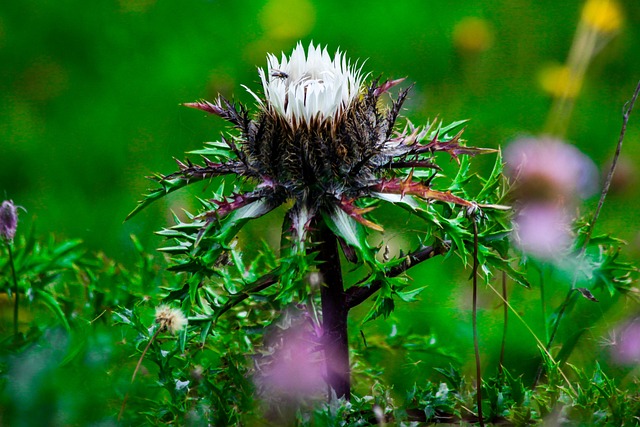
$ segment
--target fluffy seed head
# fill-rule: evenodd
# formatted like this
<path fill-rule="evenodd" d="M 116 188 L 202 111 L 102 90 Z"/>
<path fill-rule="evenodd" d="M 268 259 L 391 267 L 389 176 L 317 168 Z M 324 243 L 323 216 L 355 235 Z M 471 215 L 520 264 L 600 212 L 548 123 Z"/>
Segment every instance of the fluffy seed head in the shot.
<path fill-rule="evenodd" d="M 180 309 L 171 308 L 169 305 L 161 305 L 156 308 L 155 317 L 155 322 L 160 325 L 160 329 L 165 329 L 174 334 L 175 334 L 181 330 L 187 325 L 188 321 Z"/>

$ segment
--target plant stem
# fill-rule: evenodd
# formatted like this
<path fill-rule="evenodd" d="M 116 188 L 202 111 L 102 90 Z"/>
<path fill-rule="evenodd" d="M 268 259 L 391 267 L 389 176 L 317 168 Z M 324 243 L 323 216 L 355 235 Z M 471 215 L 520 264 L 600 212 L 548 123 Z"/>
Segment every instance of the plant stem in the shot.
<path fill-rule="evenodd" d="M 13 256 L 12 251 L 12 244 L 9 242 L 7 242 L 7 246 L 9 255 L 9 262 L 11 270 L 14 287 L 14 295 L 15 293 L 13 318 L 14 324 L 14 335 L 17 339 L 18 335 L 19 307 L 19 291 Z"/>
<path fill-rule="evenodd" d="M 199 318 L 200 321 L 205 320 L 217 319 L 232 308 L 251 296 L 260 292 L 278 282 L 277 279 L 278 269 L 277 269 L 262 276 L 250 284 L 246 286 L 245 291 L 234 295 L 212 316 L 205 318 Z"/>
<path fill-rule="evenodd" d="M 502 338 L 500 354 L 498 370 L 498 374 L 499 378 L 503 378 L 503 371 L 504 359 L 506 343 L 507 330 L 508 326 L 508 316 L 507 293 L 507 277 L 506 272 L 502 271 L 502 299 L 504 300 L 503 307 L 503 334 Z"/>
<path fill-rule="evenodd" d="M 476 369 L 476 397 L 479 426 L 484 427 L 484 423 L 482 407 L 482 386 L 481 363 L 479 349 L 479 344 L 477 322 L 477 283 L 478 261 L 478 230 L 476 221 L 473 217 L 474 239 L 473 264 L 473 271 L 472 275 L 473 285 L 473 295 L 472 318 L 473 337 Z"/>
<path fill-rule="evenodd" d="M 131 383 L 133 383 L 138 372 L 141 366 L 141 364 L 149 349 L 151 345 L 158 335 L 163 328 L 162 326 L 159 326 L 147 344 L 141 355 L 135 368 L 131 379 Z"/>
<path fill-rule="evenodd" d="M 449 242 L 442 242 L 441 244 L 423 247 L 414 252 L 407 255 L 402 263 L 390 269 L 385 276 L 389 277 L 396 277 L 402 274 L 410 268 L 437 255 L 442 255 L 448 252 L 450 248 Z M 372 282 L 368 287 L 352 286 L 346 291 L 347 299 L 347 306 L 351 309 L 362 303 L 378 291 L 382 285 L 382 280 Z"/>
<path fill-rule="evenodd" d="M 591 220 L 582 245 L 578 254 L 578 258 L 584 255 L 592 235 L 602 207 L 608 193 L 619 158 L 627 127 L 631 112 L 640 93 L 640 82 L 639 80 L 631 99 L 623 106 L 622 125 L 618 141 L 612 162 L 599 199 L 598 204 Z M 546 347 L 547 352 L 550 350 L 566 310 L 577 297 L 575 293 L 578 276 L 578 271 L 575 272 L 571 288 L 560 307 L 556 318 L 548 341 Z M 534 389 L 542 375 L 542 363 L 535 378 L 533 387 Z"/>
<path fill-rule="evenodd" d="M 619 158 L 629 118 L 634 106 L 640 92 L 640 82 L 639 80 L 631 100 L 626 103 L 623 108 L 623 121 L 621 130 L 611 166 L 606 179 L 604 183 L 600 198 L 592 219 L 589 225 L 588 231 L 580 253 L 583 254 L 585 251 L 594 229 L 596 223 L 599 217 L 600 212 L 610 188 Z"/>
<path fill-rule="evenodd" d="M 140 368 L 143 360 L 151 345 L 157 337 L 161 330 L 165 327 L 161 323 L 157 328 L 155 332 L 145 347 L 139 359 L 132 375 L 131 381 L 132 385 Z M 128 399 L 129 393 L 127 392 L 123 400 L 119 414 L 117 420 L 120 421 L 124 412 Z"/>
<path fill-rule="evenodd" d="M 541 310 L 542 322 L 544 326 L 545 337 L 545 341 L 548 342 L 549 340 L 549 329 L 547 319 L 546 301 L 545 292 L 545 286 L 544 279 L 545 281 L 544 270 L 544 265 L 539 267 L 540 281 L 540 290 Z"/>
<path fill-rule="evenodd" d="M 349 353 L 347 322 L 348 308 L 344 289 L 339 256 L 337 238 L 322 221 L 317 221 L 318 231 L 316 235 L 319 240 L 317 245 L 319 268 L 324 283 L 321 288 L 321 299 L 323 326 L 323 341 L 326 363 L 328 385 L 335 393 L 337 398 L 343 397 L 349 401 L 351 391 Z"/>

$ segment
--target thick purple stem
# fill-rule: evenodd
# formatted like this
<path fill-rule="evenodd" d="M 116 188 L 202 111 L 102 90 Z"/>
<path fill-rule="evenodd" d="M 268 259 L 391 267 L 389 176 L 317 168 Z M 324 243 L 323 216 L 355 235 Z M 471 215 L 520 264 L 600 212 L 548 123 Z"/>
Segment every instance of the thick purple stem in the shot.
<path fill-rule="evenodd" d="M 323 342 L 327 368 L 327 380 L 329 387 L 335 391 L 336 397 L 350 399 L 351 390 L 347 317 L 349 309 L 346 300 L 340 264 L 337 238 L 322 221 L 318 221 L 317 237 L 319 241 L 317 247 L 320 272 L 324 282 L 321 289 L 321 297 L 323 328 Z"/>

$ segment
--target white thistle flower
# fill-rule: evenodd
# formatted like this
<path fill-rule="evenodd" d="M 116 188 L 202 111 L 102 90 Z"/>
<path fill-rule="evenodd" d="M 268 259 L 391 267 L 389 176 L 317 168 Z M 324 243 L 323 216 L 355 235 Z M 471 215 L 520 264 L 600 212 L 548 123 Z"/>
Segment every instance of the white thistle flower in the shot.
<path fill-rule="evenodd" d="M 364 216 L 374 208 L 367 201 L 363 207 L 357 199 L 370 198 L 393 203 L 411 203 L 409 196 L 455 204 L 474 210 L 478 205 L 447 192 L 437 191 L 430 187 L 430 179 L 413 181 L 415 168 L 423 169 L 422 176 L 433 176 L 433 171 L 440 168 L 434 163 L 434 151 L 446 151 L 455 159 L 461 154 L 470 155 L 491 151 L 460 145 L 460 133 L 452 137 L 437 138 L 441 129 L 434 123 L 423 129 L 409 124 L 402 131 L 394 128 L 409 90 L 404 88 L 390 104 L 379 103 L 380 97 L 405 79 L 381 81 L 377 79 L 366 85 L 360 66 L 352 64 L 339 50 L 332 57 L 326 49 L 311 43 L 306 51 L 299 42 L 289 56 L 282 54 L 281 60 L 271 54 L 267 56 L 267 68 L 258 70 L 263 87 L 261 96 L 245 87 L 257 101 L 261 111 L 253 115 L 242 105 L 220 97 L 213 103 L 203 100 L 183 105 L 217 115 L 234 125 L 241 134 L 221 141 L 234 154 L 218 163 L 207 158 L 205 167 L 179 161 L 180 172 L 162 178 L 163 185 L 169 179 L 187 182 L 230 174 L 257 184 L 252 190 L 215 202 L 211 210 L 200 216 L 209 225 L 236 211 L 243 218 L 254 218 L 265 214 L 283 204 L 294 201 L 288 213 L 293 238 L 297 244 L 305 241 L 309 230 L 325 215 L 337 224 L 347 224 L 352 219 L 374 230 L 383 231 L 382 227 Z"/>
<path fill-rule="evenodd" d="M 332 60 L 326 48 L 310 44 L 306 55 L 302 44 L 298 43 L 289 58 L 283 53 L 280 62 L 274 54 L 269 54 L 267 60 L 267 70 L 258 69 L 267 105 L 253 92 L 245 86 L 263 108 L 272 109 L 293 125 L 309 124 L 316 120 L 322 121 L 334 118 L 344 112 L 358 96 L 364 77 L 361 73 L 361 68 L 355 68 L 338 49 Z"/>
<path fill-rule="evenodd" d="M 161 329 L 165 329 L 174 334 L 175 334 L 181 330 L 187 325 L 188 321 L 180 309 L 172 308 L 167 305 L 161 305 L 156 308 L 155 317 L 155 321 Z"/>

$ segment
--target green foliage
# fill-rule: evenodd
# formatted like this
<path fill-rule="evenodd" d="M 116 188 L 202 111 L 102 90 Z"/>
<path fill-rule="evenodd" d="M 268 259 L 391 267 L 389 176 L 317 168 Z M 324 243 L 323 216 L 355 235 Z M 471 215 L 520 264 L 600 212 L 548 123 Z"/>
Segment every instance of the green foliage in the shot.
<path fill-rule="evenodd" d="M 3 314 L 3 345 L 0 354 L 3 387 L 1 401 L 0 418 L 8 425 L 31 425 L 86 424 L 92 422 L 107 422 L 112 418 L 120 397 L 118 390 L 122 383 L 118 366 L 128 359 L 128 354 L 118 342 L 123 339 L 112 327 L 110 314 L 120 304 L 129 305 L 144 298 L 155 298 L 164 279 L 158 275 L 164 267 L 140 248 L 140 256 L 134 273 L 99 254 L 95 255 L 88 254 L 80 241 L 60 242 L 51 237 L 41 242 L 32 231 L 27 237 L 20 237 L 14 242 L 15 263 L 20 298 L 18 334 L 8 333 L 13 319 L 7 314 Z M 3 291 L 10 296 L 13 288 L 8 279 L 8 258 L 4 253 L 0 259 Z M 105 403 L 96 407 L 96 400 Z"/>
<path fill-rule="evenodd" d="M 294 254 L 279 259 L 267 246 L 248 264 L 233 245 L 224 252 L 226 256 L 210 274 L 166 274 L 161 257 L 148 255 L 134 238 L 140 255 L 135 270 L 128 270 L 99 254 L 87 254 L 80 242 L 39 241 L 32 235 L 16 240 L 14 247 L 21 294 L 30 295 L 29 287 L 36 286 L 50 295 L 50 299 L 25 299 L 21 311 L 20 336 L 14 337 L 6 327 L 0 369 L 3 387 L 0 417 L 12 426 L 35 422 L 40 425 L 105 423 L 114 422 L 125 400 L 122 416 L 130 424 L 166 424 L 195 425 L 205 422 L 215 425 L 250 424 L 262 418 L 269 407 L 257 400 L 249 355 L 260 351 L 263 335 L 292 298 L 266 284 L 270 278 L 287 277 L 286 270 L 313 270 L 314 260 Z M 409 354 L 418 361 L 427 355 L 451 356 L 451 351 L 430 336 L 400 331 L 391 336 L 368 334 L 367 346 L 358 350 L 355 374 L 360 384 L 372 384 L 353 394 L 350 402 L 339 399 L 297 413 L 298 425 L 343 426 L 367 425 L 381 421 L 407 425 L 417 422 L 474 422 L 475 389 L 456 364 L 426 375 L 431 379 L 411 387 L 403 398 L 391 387 L 378 382 L 381 358 L 373 354 Z M 624 389 L 598 365 L 593 369 L 573 367 L 568 371 L 546 357 L 546 381 L 532 390 L 520 375 L 504 370 L 501 376 L 485 379 L 483 389 L 486 421 L 528 425 L 564 419 L 583 425 L 635 425 L 635 415 L 640 409 L 636 385 L 630 384 Z M 188 327 L 175 334 L 160 330 L 153 320 L 153 307 L 161 302 L 178 302 L 185 312 L 193 311 Z M 149 343 L 138 378 L 131 384 L 135 363 Z M 2 269 L 6 272 L 8 257 L 2 256 Z M 621 265 L 622 276 L 633 272 Z M 13 288 L 3 280 L 5 293 Z M 605 244 L 601 239 L 594 239 L 593 244 Z M 105 403 L 96 408 L 96 398 Z M 288 276 L 303 283 L 305 278 Z"/>
<path fill-rule="evenodd" d="M 418 116 L 440 113 L 474 118 L 466 132 L 474 144 L 496 148 L 517 132 L 538 128 L 550 100 L 532 84 L 541 64 L 558 57 L 557 46 L 541 43 L 540 34 L 557 41 L 571 38 L 566 25 L 555 25 L 550 17 L 576 15 L 577 2 L 554 6 L 554 13 L 516 1 L 505 20 L 502 5 L 461 4 L 453 10 L 445 3 L 370 4 L 365 12 L 347 4 L 309 2 L 311 27 L 282 35 L 273 33 L 276 11 L 288 2 L 169 4 L 119 1 L 90 11 L 73 4 L 40 5 L 33 10 L 7 5 L 0 14 L 0 55 L 6 64 L 0 126 L 0 173 L 11 197 L 28 206 L 58 237 L 19 234 L 12 247 L 17 286 L 13 283 L 10 258 L 3 243 L 0 252 L 0 425 L 283 425 L 346 426 L 397 424 L 477 423 L 476 391 L 471 366 L 467 277 L 476 261 L 480 268 L 480 328 L 483 362 L 482 404 L 486 423 L 522 425 L 637 425 L 640 404 L 636 371 L 610 360 L 620 343 L 598 346 L 598 335 L 617 330 L 623 305 L 636 312 L 638 269 L 628 260 L 638 248 L 609 235 L 590 236 L 586 220 L 576 223 L 575 259 L 568 266 L 523 259 L 510 242 L 512 201 L 502 174 L 502 154 L 471 162 L 473 155 L 497 151 L 459 145 L 461 120 L 447 125 L 437 119 L 426 124 L 420 146 L 431 146 L 410 159 L 432 167 L 388 170 L 383 184 L 360 199 L 337 201 L 339 208 L 322 210 L 319 222 L 310 223 L 311 213 L 284 200 L 281 207 L 262 198 L 260 182 L 232 180 L 240 161 L 234 136 L 188 153 L 202 158 L 204 167 L 177 160 L 179 172 L 151 177 L 154 186 L 129 215 L 140 222 L 120 224 L 133 201 L 121 195 L 139 192 L 143 184 L 130 171 L 166 169 L 165 157 L 176 154 L 175 144 L 208 132 L 208 123 L 175 109 L 175 101 L 205 96 L 202 85 L 212 73 L 211 57 L 217 65 L 207 91 L 224 93 L 253 80 L 256 51 L 287 49 L 300 35 L 336 47 L 344 26 L 334 25 L 336 9 L 378 24 L 353 34 L 349 51 L 379 50 L 367 63 L 389 76 L 409 74 L 418 83 L 412 106 Z M 338 238 L 347 300 L 354 304 L 349 326 L 354 388 L 350 401 L 334 396 L 292 404 L 265 391 L 254 379 L 284 334 L 299 316 L 308 329 L 318 329 L 322 319 L 317 274 L 324 268 L 317 252 L 325 226 Z M 638 38 L 624 37 L 594 70 L 576 113 L 571 137 L 601 164 L 609 154 L 605 141 L 617 130 L 619 103 L 628 90 L 619 83 L 638 68 L 632 52 Z M 463 12 L 489 24 L 493 42 L 486 52 L 468 52 L 453 42 Z M 631 241 L 637 230 L 617 217 L 623 209 L 629 218 L 637 211 L 635 188 L 625 194 L 623 186 L 599 226 Z M 509 328 L 505 360 L 498 351 L 504 301 L 489 293 L 504 272 L 518 287 L 509 291 Z M 186 210 L 158 234 L 167 242 L 152 256 L 130 231 L 145 236 L 165 219 L 163 201 Z M 189 317 L 187 326 L 174 332 L 159 320 L 156 311 L 163 303 Z M 199 181 L 206 189 L 195 204 L 177 197 Z M 424 31 L 424 13 L 437 17 L 437 31 Z M 407 44 L 388 36 L 400 21 Z M 279 243 L 255 231 L 282 229 Z M 526 39 L 537 49 L 512 49 L 514 40 Z M 548 353 L 543 348 L 555 325 L 559 331 Z M 543 368 L 541 381 L 532 386 L 539 359 Z M 119 254 L 119 262 L 87 247 Z M 63 237 L 81 234 L 90 245 Z M 17 326 L 11 316 L 19 295 Z M 613 58 L 627 58 L 626 64 L 604 62 Z M 625 31 L 632 33 L 636 26 L 631 18 Z M 131 46 L 146 46 L 132 57 Z M 107 21 L 110 32 L 96 32 Z"/>

